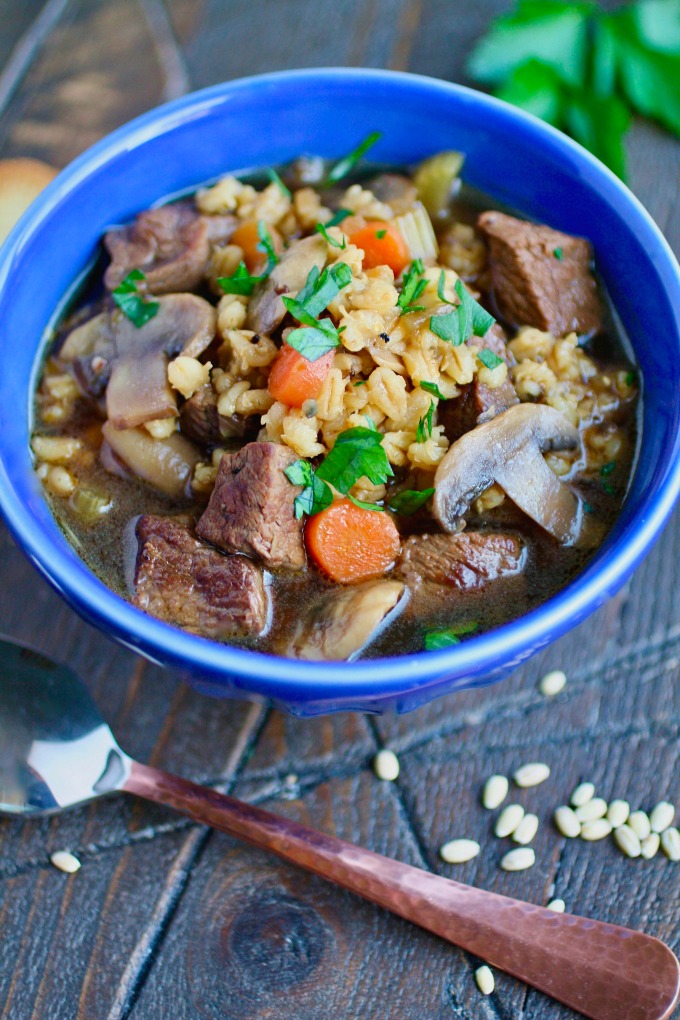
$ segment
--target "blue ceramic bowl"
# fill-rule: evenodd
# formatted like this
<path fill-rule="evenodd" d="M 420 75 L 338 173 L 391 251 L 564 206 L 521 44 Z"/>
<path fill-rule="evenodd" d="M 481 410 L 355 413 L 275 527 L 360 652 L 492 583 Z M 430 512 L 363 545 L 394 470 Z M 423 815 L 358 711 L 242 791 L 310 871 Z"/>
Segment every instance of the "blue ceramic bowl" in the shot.
<path fill-rule="evenodd" d="M 269 699 L 279 707 L 301 716 L 346 709 L 406 711 L 447 692 L 497 680 L 599 607 L 625 582 L 661 531 L 679 492 L 678 427 L 680 404 L 676 365 L 680 364 L 680 270 L 657 227 L 625 186 L 583 149 L 538 120 L 485 95 L 436 80 L 384 71 L 331 69 L 278 73 L 224 84 L 190 95 L 142 116 L 93 147 L 61 173 L 26 214 L 0 253 L 0 350 L 0 508 L 13 535 L 40 572 L 90 622 L 152 660 L 180 671 L 194 687 L 210 695 Z M 524 617 L 448 650 L 345 664 L 303 663 L 220 645 L 184 633 L 143 614 L 107 589 L 83 564 L 56 525 L 33 472 L 29 450 L 31 398 L 38 371 L 42 337 L 66 291 L 87 264 L 109 223 L 125 221 L 160 198 L 232 170 L 284 162 L 304 151 L 337 158 L 373 128 L 385 133 L 374 154 L 378 160 L 412 162 L 444 148 L 466 152 L 465 179 L 497 200 L 559 229 L 588 236 L 594 244 L 598 266 L 635 348 L 645 383 L 641 452 L 632 487 L 616 526 L 588 566 L 566 589 Z"/>

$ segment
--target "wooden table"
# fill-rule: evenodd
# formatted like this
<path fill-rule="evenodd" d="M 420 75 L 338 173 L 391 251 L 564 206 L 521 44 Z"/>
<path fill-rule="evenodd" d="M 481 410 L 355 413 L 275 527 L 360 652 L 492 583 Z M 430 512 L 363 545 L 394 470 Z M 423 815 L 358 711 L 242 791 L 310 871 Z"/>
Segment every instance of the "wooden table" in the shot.
<path fill-rule="evenodd" d="M 408 716 L 371 718 L 351 713 L 305 722 L 250 704 L 207 700 L 88 627 L 43 583 L 3 531 L 0 596 L 2 629 L 69 663 L 85 678 L 125 749 L 134 756 L 223 789 L 401 860 L 539 903 L 561 895 L 569 910 L 644 929 L 680 949 L 680 869 L 661 856 L 649 862 L 628 860 L 608 841 L 598 844 L 563 840 L 548 819 L 580 779 L 591 778 L 604 797 L 621 796 L 646 809 L 665 796 L 680 803 L 680 589 L 677 585 L 680 523 L 677 515 L 626 591 L 499 687 L 442 699 Z M 47 822 L 0 821 L 0 1009 L 7 1020 L 215 1020 L 219 1018 L 408 1020 L 565 1017 L 572 1014 L 500 973 L 494 995 L 484 1000 L 473 983 L 476 961 L 424 932 L 312 877 L 162 810 L 119 797 Z M 491 17 L 510 5 L 498 0 L 432 0 L 230 0 L 0 0 L 0 156 L 33 155 L 62 166 L 106 132 L 162 100 L 219 80 L 284 67 L 326 65 L 379 65 L 464 81 L 464 57 Z M 493 837 L 490 816 L 479 807 L 480 786 L 491 772 L 509 773 L 526 760 L 544 760 L 553 767 L 550 781 L 519 797 L 542 817 L 533 870 L 509 875 L 497 867 L 505 845 Z M 631 184 L 676 248 L 680 248 L 680 145 L 650 125 L 636 125 L 630 141 Z M 437 847 L 456 834 L 476 838 L 484 848 L 477 860 L 455 869 L 440 862 Z M 377 749 L 388 744 L 400 754 L 401 775 L 394 785 L 377 781 L 369 764 Z M 570 682 L 560 696 L 548 700 L 537 691 L 537 678 L 554 666 L 567 670 Z M 51 867 L 48 854 L 69 848 L 82 860 L 82 871 L 70 878 Z"/>

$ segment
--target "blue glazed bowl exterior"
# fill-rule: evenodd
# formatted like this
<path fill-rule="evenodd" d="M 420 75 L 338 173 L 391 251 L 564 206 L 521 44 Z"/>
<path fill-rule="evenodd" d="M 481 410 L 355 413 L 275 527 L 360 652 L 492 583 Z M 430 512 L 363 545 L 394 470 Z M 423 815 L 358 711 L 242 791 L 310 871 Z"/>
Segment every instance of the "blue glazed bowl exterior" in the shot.
<path fill-rule="evenodd" d="M 384 71 L 327 69 L 279 73 L 223 84 L 183 98 L 144 115 L 100 142 L 63 171 L 30 209 L 0 252 L 0 507 L 10 530 L 36 567 L 85 619 L 146 657 L 180 671 L 196 688 L 210 695 L 267 699 L 293 714 L 310 715 L 340 710 L 406 711 L 453 690 L 496 681 L 600 606 L 625 582 L 659 534 L 677 498 L 680 483 L 679 458 L 680 270 L 660 232 L 627 188 L 587 152 L 538 120 L 487 96 L 442 81 Z M 29 447 L 32 394 L 39 367 L 39 342 L 64 295 L 93 254 L 107 225 L 127 220 L 161 198 L 233 170 L 283 162 L 302 152 L 341 156 L 373 128 L 385 132 L 374 157 L 391 162 L 412 162 L 443 148 L 466 152 L 465 179 L 497 200 L 559 229 L 587 236 L 593 241 L 598 266 L 634 346 L 644 379 L 644 411 L 639 461 L 628 499 L 613 530 L 586 569 L 562 592 L 520 619 L 448 650 L 346 664 L 298 662 L 212 643 L 157 622 L 115 595 L 84 566 L 55 523 L 33 472 Z"/>

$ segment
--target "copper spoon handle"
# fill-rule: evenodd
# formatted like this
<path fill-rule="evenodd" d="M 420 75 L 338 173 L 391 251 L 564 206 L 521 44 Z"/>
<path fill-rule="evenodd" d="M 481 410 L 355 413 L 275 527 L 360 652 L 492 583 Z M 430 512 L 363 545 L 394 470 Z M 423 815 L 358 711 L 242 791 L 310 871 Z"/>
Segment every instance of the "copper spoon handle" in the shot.
<path fill-rule="evenodd" d="M 123 790 L 170 807 L 196 820 L 269 851 L 370 900 L 470 952 L 594 1020 L 663 1020 L 671 1015 L 680 995 L 680 964 L 669 948 L 653 937 L 615 925 L 555 912 L 443 878 L 311 829 L 193 783 L 134 762 Z"/>

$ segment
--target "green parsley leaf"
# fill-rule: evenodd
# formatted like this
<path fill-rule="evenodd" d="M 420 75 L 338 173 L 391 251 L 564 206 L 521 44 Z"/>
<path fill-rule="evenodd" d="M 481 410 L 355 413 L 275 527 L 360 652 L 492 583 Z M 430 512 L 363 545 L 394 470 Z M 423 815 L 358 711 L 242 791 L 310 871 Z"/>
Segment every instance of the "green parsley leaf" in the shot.
<path fill-rule="evenodd" d="M 145 295 L 138 291 L 137 284 L 147 278 L 140 269 L 133 269 L 127 274 L 118 287 L 112 291 L 112 296 L 116 304 L 127 318 L 139 329 L 156 315 L 159 309 L 159 303 L 148 299 Z"/>
<path fill-rule="evenodd" d="M 285 342 L 295 349 L 309 361 L 316 361 L 327 353 L 340 345 L 340 340 L 336 330 L 330 320 L 319 320 L 315 326 L 304 326 L 294 330 L 287 336 Z"/>
<path fill-rule="evenodd" d="M 234 294 L 248 296 L 252 294 L 255 287 L 264 277 L 258 276 L 252 276 L 249 272 L 243 260 L 231 276 L 221 277 L 217 279 L 217 283 L 225 294 Z"/>
<path fill-rule="evenodd" d="M 401 315 L 414 311 L 424 310 L 423 307 L 413 304 L 427 287 L 427 281 L 422 278 L 424 271 L 424 265 L 420 259 L 416 259 L 404 274 L 403 278 L 402 289 L 397 301 L 397 305 L 401 310 Z"/>
<path fill-rule="evenodd" d="M 638 376 L 636 370 L 631 370 L 627 372 L 625 379 L 626 385 L 631 386 L 637 385 L 638 381 Z"/>
<path fill-rule="evenodd" d="M 356 387 L 362 386 L 366 384 L 366 380 L 358 380 L 353 383 L 353 386 Z"/>
<path fill-rule="evenodd" d="M 496 320 L 470 295 L 461 280 L 457 280 L 455 287 L 455 291 L 459 298 L 460 304 L 450 312 L 430 317 L 429 329 L 442 339 L 457 346 L 463 343 L 472 335 L 483 337 L 494 324 Z"/>
<path fill-rule="evenodd" d="M 290 465 L 290 466 L 284 469 L 284 473 L 292 484 L 305 486 L 311 484 L 313 471 L 310 462 L 301 458 Z"/>
<path fill-rule="evenodd" d="M 419 384 L 421 389 L 435 396 L 439 399 L 443 400 L 447 399 L 440 390 L 436 383 L 421 380 Z"/>
<path fill-rule="evenodd" d="M 562 261 L 564 256 L 563 255 L 563 249 L 560 247 L 553 249 L 553 255 L 557 260 Z"/>
<path fill-rule="evenodd" d="M 431 497 L 435 491 L 434 487 L 422 490 L 404 490 L 393 497 L 389 504 L 389 509 L 396 513 L 406 516 L 410 516 L 423 506 Z"/>
<path fill-rule="evenodd" d="M 623 93 L 632 107 L 640 113 L 657 120 L 676 134 L 680 136 L 680 46 L 676 43 L 680 29 L 680 16 L 677 5 L 671 1 L 664 5 L 657 3 L 626 6 L 608 17 L 606 23 L 613 37 L 617 56 L 616 63 Z M 667 45 L 658 49 L 658 38 L 667 34 Z M 675 44 L 670 43 L 671 38 L 676 40 Z"/>
<path fill-rule="evenodd" d="M 375 235 L 377 239 L 378 239 L 382 240 L 386 235 L 387 231 L 386 229 L 382 229 L 377 231 L 376 231 Z"/>
<path fill-rule="evenodd" d="M 353 215 L 352 211 L 345 208 L 339 208 L 336 212 L 325 224 L 326 228 L 336 226 L 343 222 L 347 217 Z"/>
<path fill-rule="evenodd" d="M 433 418 L 435 408 L 435 404 L 431 401 L 427 412 L 424 417 L 419 420 L 416 430 L 416 441 L 420 443 L 424 442 L 432 436 Z"/>
<path fill-rule="evenodd" d="M 593 508 L 594 509 L 590 503 L 584 500 L 582 502 L 583 510 L 584 512 L 589 514 L 593 512 Z"/>
<path fill-rule="evenodd" d="M 614 470 L 616 466 L 616 461 L 612 460 L 601 467 L 600 472 L 601 477 L 606 477 L 610 475 Z"/>
<path fill-rule="evenodd" d="M 531 59 L 515 68 L 505 83 L 497 89 L 496 95 L 505 101 L 517 106 L 555 126 L 559 125 L 562 116 L 564 87 L 560 77 L 553 67 L 539 60 Z"/>
<path fill-rule="evenodd" d="M 431 651 L 443 649 L 460 643 L 460 637 L 472 633 L 478 629 L 478 623 L 474 622 L 453 625 L 450 627 L 426 632 L 424 641 L 425 649 Z"/>
<path fill-rule="evenodd" d="M 383 506 L 363 501 L 356 498 L 349 493 L 347 493 L 347 497 L 359 508 L 371 511 L 379 511 L 381 512 L 385 510 Z"/>
<path fill-rule="evenodd" d="M 275 252 L 272 239 L 264 221 L 259 220 L 257 224 L 257 232 L 260 240 L 256 246 L 257 250 L 261 251 L 267 255 L 267 265 L 262 275 L 267 276 L 279 260 L 278 256 Z"/>
<path fill-rule="evenodd" d="M 489 349 L 482 349 L 477 355 L 478 360 L 487 368 L 491 370 L 494 369 L 503 363 L 503 359 Z"/>
<path fill-rule="evenodd" d="M 284 472 L 292 484 L 304 487 L 302 492 L 295 497 L 294 504 L 295 517 L 299 520 L 305 513 L 309 516 L 320 512 L 332 503 L 333 495 L 326 483 L 316 478 L 315 472 L 308 460 L 300 459 L 289 466 Z"/>
<path fill-rule="evenodd" d="M 298 312 L 302 311 L 309 317 L 316 319 L 321 312 L 325 310 L 330 302 L 336 297 L 340 290 L 349 284 L 352 278 L 351 268 L 345 263 L 338 262 L 321 273 L 315 265 L 308 275 L 305 285 L 298 293 L 295 299 L 283 297 L 283 301 L 287 309 L 300 321 Z"/>
<path fill-rule="evenodd" d="M 601 484 L 602 488 L 606 493 L 610 495 L 614 495 L 614 489 L 610 482 L 604 480 Z"/>
<path fill-rule="evenodd" d="M 332 184 L 337 182 L 346 176 L 354 167 L 364 155 L 382 136 L 382 132 L 377 131 L 373 131 L 353 150 L 349 154 L 338 161 L 330 170 L 327 178 L 327 182 Z"/>
<path fill-rule="evenodd" d="M 565 3 L 561 0 L 520 0 L 514 12 L 497 20 L 488 32 L 475 47 L 468 62 L 468 71 L 479 81 L 495 84 L 503 83 L 514 69 L 532 59 L 540 60 L 554 69 L 561 79 L 568 83 L 579 84 L 583 79 L 587 64 L 588 28 L 591 5 L 587 3 Z"/>
<path fill-rule="evenodd" d="M 442 302 L 447 304 L 454 305 L 455 303 L 447 299 L 445 295 L 446 275 L 444 270 L 442 270 L 439 277 L 438 281 L 437 292 L 439 298 Z"/>
<path fill-rule="evenodd" d="M 290 191 L 284 183 L 276 170 L 272 167 L 267 169 L 267 175 L 272 183 L 276 184 L 280 190 L 287 198 L 292 199 L 292 195 Z"/>
<path fill-rule="evenodd" d="M 320 223 L 316 223 L 315 229 L 326 241 L 327 243 L 336 248 L 343 250 L 346 248 L 346 241 L 344 237 L 341 242 L 336 240 L 328 234 L 326 226 Z"/>
<path fill-rule="evenodd" d="M 605 96 L 598 96 L 588 90 L 574 90 L 566 98 L 564 108 L 564 126 L 571 135 L 607 165 L 621 178 L 625 177 L 625 154 L 623 139 L 630 125 L 631 117 L 627 106 L 617 95 Z"/>
<path fill-rule="evenodd" d="M 339 492 L 346 494 L 359 478 L 365 476 L 375 485 L 383 484 L 394 474 L 382 444 L 383 435 L 379 432 L 369 428 L 357 427 L 340 432 L 333 447 L 316 471 L 318 477 L 334 486 Z"/>

